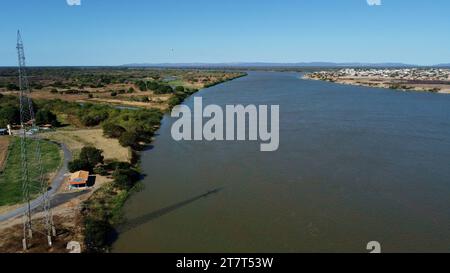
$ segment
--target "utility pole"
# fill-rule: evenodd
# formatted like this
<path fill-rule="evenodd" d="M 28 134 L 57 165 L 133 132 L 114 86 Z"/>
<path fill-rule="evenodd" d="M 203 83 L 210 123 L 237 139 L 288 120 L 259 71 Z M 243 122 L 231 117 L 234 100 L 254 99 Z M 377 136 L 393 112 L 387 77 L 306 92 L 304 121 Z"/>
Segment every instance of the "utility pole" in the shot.
<path fill-rule="evenodd" d="M 22 244 L 25 251 L 29 246 L 29 242 L 33 237 L 33 227 L 32 223 L 33 211 L 31 199 L 30 199 L 34 189 L 38 189 L 41 195 L 37 200 L 43 208 L 45 233 L 47 237 L 48 245 L 52 247 L 52 236 L 56 236 L 56 232 L 51 211 L 50 197 L 47 181 L 45 178 L 42 162 L 41 148 L 40 141 L 37 137 L 40 128 L 36 124 L 35 115 L 31 98 L 31 92 L 28 80 L 23 42 L 21 37 L 20 30 L 17 33 L 17 46 L 19 70 L 20 102 L 20 115 L 21 131 L 20 135 L 21 153 L 21 170 L 22 194 L 26 209 L 23 216 L 23 237 Z"/>

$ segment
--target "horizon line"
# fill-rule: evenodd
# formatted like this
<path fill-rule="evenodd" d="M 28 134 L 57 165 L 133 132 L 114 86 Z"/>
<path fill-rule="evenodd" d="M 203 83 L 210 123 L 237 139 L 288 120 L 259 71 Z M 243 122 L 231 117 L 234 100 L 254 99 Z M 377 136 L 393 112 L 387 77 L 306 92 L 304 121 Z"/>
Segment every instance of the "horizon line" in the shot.
<path fill-rule="evenodd" d="M 135 63 L 130 63 L 110 65 L 27 65 L 27 67 L 88 67 L 152 67 L 194 67 L 198 66 L 221 67 L 225 66 L 228 67 L 249 67 L 253 66 L 268 67 L 323 67 L 369 67 L 374 66 L 383 67 L 383 66 L 392 67 L 450 67 L 450 62 L 445 62 L 434 64 L 417 64 L 398 62 L 333 62 L 323 61 L 301 62 L 274 62 L 256 61 L 254 62 L 169 62 L 149 63 L 145 62 Z M 3 68 L 8 68 L 17 67 L 17 65 L 0 65 Z"/>

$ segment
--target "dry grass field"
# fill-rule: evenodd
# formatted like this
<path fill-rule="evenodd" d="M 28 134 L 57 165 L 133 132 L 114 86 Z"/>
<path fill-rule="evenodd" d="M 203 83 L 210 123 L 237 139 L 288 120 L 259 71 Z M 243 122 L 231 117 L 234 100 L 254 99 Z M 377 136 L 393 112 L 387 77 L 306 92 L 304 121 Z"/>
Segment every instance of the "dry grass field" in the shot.
<path fill-rule="evenodd" d="M 92 146 L 102 150 L 105 160 L 115 160 L 127 162 L 130 160 L 130 152 L 128 148 L 122 147 L 117 139 L 104 138 L 102 129 L 60 129 L 53 132 L 46 132 L 41 134 L 42 137 L 61 143 L 65 143 L 73 153 L 75 158 L 84 146 Z"/>
<path fill-rule="evenodd" d="M 174 95 L 174 90 L 178 87 L 197 90 L 244 75 L 244 73 L 236 72 L 189 70 L 174 70 L 168 69 L 164 70 L 142 69 L 110 69 L 106 68 L 92 69 L 63 68 L 57 69 L 35 68 L 29 70 L 33 77 L 32 83 L 33 91 L 31 95 L 33 99 L 44 100 L 58 99 L 69 102 L 90 103 L 101 103 L 126 106 L 159 109 L 164 111 L 169 108 L 168 102 Z M 7 89 L 7 84 L 16 84 L 16 75 L 9 69 L 0 69 L 0 94 L 7 95 L 18 95 L 18 89 Z M 172 87 L 171 92 L 157 92 L 158 89 L 147 87 L 152 83 Z M 140 85 L 144 82 L 145 88 Z"/>

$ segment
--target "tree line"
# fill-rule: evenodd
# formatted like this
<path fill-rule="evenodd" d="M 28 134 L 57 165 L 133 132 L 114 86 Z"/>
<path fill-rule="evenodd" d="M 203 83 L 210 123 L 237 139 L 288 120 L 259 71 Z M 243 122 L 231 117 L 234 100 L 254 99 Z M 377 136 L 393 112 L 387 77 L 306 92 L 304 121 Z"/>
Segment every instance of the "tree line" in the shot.
<path fill-rule="evenodd" d="M 20 125 L 20 112 L 19 99 L 14 96 L 4 95 L 0 94 L 0 128 L 5 128 L 9 125 Z M 37 125 L 43 125 L 50 124 L 53 126 L 58 126 L 59 124 L 56 114 L 49 110 L 45 108 L 39 107 L 37 104 L 33 103 L 33 107 L 35 112 L 35 120 Z"/>

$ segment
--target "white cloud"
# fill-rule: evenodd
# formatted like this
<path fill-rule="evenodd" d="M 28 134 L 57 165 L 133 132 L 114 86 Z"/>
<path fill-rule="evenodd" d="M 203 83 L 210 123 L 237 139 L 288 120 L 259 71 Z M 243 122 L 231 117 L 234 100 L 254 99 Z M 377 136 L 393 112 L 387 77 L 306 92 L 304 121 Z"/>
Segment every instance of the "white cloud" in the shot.
<path fill-rule="evenodd" d="M 378 6 L 382 5 L 382 0 L 367 0 L 367 4 L 371 6 Z"/>
<path fill-rule="evenodd" d="M 71 6 L 80 6 L 81 4 L 81 0 L 66 0 L 67 4 Z"/>

